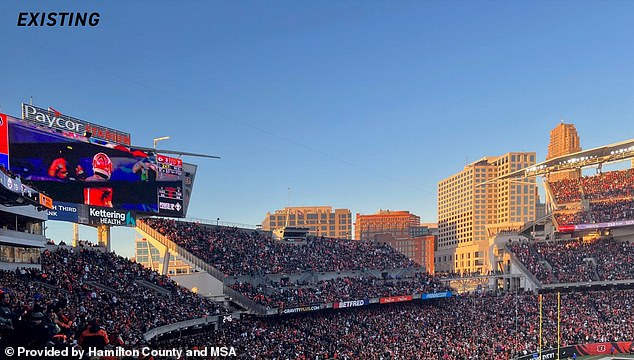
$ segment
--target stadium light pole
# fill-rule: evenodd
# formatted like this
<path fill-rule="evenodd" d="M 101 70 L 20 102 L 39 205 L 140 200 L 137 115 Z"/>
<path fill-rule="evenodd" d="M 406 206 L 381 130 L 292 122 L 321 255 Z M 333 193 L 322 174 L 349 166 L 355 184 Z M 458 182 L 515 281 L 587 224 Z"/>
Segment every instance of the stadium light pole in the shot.
<path fill-rule="evenodd" d="M 157 142 L 158 143 L 160 141 L 166 140 L 170 138 L 169 136 L 162 136 L 164 137 L 154 138 L 153 141 L 153 146 L 156 151 Z"/>

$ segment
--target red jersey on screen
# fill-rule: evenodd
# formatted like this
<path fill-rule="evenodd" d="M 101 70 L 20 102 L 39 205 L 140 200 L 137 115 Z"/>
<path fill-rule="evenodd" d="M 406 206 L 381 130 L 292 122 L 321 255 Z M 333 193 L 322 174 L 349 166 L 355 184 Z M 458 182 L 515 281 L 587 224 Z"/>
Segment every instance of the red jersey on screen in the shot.
<path fill-rule="evenodd" d="M 113 207 L 112 202 L 112 188 L 106 187 L 91 187 L 84 189 L 84 203 L 88 205 L 100 206 L 105 207 Z"/>

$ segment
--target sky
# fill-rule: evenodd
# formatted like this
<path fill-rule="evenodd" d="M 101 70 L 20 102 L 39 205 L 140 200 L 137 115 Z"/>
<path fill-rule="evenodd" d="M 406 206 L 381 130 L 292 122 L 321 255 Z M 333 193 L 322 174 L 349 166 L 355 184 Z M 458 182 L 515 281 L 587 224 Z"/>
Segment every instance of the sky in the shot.
<path fill-rule="evenodd" d="M 426 222 L 437 221 L 437 182 L 461 170 L 467 162 L 512 151 L 536 151 L 538 161 L 545 158 L 550 130 L 562 120 L 576 124 L 583 149 L 634 138 L 634 47 L 629 45 L 634 34 L 634 2 L 622 1 L 228 1 L 10 1 L 0 1 L 0 112 L 19 117 L 21 104 L 33 96 L 33 104 L 131 133 L 134 145 L 151 146 L 153 137 L 171 136 L 159 147 L 221 156 L 220 160 L 184 158 L 199 165 L 188 217 L 244 224 L 260 224 L 267 212 L 290 206 L 328 205 L 358 213 L 373 213 L 380 209 L 409 210 Z M 98 11 L 101 19 L 96 27 L 17 27 L 19 12 Z M 117 229 L 113 233 L 113 247 L 122 255 L 133 256 L 133 230 Z M 47 236 L 57 239 L 71 239 L 69 224 L 48 222 Z M 96 239 L 94 230 L 82 229 L 81 238 Z"/>

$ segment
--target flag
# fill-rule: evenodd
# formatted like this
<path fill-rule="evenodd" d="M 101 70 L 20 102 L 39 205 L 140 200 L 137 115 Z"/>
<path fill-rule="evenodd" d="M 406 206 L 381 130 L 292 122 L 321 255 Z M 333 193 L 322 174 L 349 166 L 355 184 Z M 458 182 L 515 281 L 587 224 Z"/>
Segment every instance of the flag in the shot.
<path fill-rule="evenodd" d="M 58 117 L 62 114 L 60 112 L 49 106 L 48 109 L 50 113 L 52 111 L 56 117 Z"/>
<path fill-rule="evenodd" d="M 298 214 L 303 216 L 304 214 L 301 210 L 297 210 L 297 212 Z"/>

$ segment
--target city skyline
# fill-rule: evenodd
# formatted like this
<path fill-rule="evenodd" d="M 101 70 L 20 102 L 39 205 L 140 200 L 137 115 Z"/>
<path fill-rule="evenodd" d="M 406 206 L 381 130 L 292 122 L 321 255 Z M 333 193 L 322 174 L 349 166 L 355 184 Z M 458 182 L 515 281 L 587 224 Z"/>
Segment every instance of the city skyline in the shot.
<path fill-rule="evenodd" d="M 405 209 L 420 216 L 422 222 L 437 222 L 436 183 L 485 155 L 536 151 L 536 162 L 545 160 L 550 130 L 562 120 L 574 123 L 586 149 L 634 137 L 634 103 L 629 85 L 634 79 L 633 50 L 622 46 L 632 35 L 629 16 L 634 4 L 612 2 L 610 7 L 597 3 L 478 4 L 466 3 L 290 3 L 183 3 L 176 12 L 171 5 L 140 2 L 128 4 L 69 2 L 67 6 L 77 11 L 100 11 L 100 24 L 93 28 L 21 28 L 14 25 L 19 11 L 59 11 L 55 3 L 29 3 L 10 1 L 0 3 L 0 35 L 3 39 L 0 97 L 0 112 L 19 116 L 19 105 L 33 97 L 34 104 L 131 133 L 133 144 L 151 147 L 153 137 L 170 136 L 161 147 L 222 156 L 222 160 L 186 159 L 199 165 L 189 217 L 255 225 L 267 211 L 284 207 L 325 204 L 357 213 L 372 213 L 380 209 Z M 133 233 L 115 228 L 112 242 L 116 250 L 133 250 Z M 70 237 L 70 224 L 48 222 L 48 233 L 52 238 Z"/>

